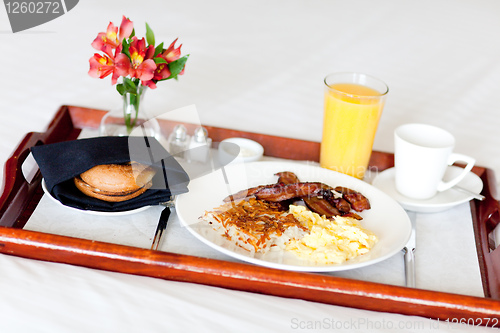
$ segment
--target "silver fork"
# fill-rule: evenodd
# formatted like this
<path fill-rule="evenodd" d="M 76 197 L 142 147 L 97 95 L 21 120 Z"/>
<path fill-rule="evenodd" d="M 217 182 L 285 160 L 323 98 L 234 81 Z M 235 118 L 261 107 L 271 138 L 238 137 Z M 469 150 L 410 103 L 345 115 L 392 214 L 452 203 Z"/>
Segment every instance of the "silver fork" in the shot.
<path fill-rule="evenodd" d="M 406 211 L 411 221 L 412 227 L 411 235 L 409 240 L 404 248 L 403 247 L 404 256 L 405 276 L 406 286 L 411 288 L 415 288 L 416 286 L 415 258 L 414 254 L 416 249 L 416 212 Z"/>

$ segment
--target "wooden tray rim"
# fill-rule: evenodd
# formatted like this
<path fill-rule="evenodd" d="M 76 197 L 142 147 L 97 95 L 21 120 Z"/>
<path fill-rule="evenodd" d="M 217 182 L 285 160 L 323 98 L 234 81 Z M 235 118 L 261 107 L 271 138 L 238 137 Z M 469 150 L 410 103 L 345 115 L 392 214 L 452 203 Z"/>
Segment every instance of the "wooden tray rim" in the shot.
<path fill-rule="evenodd" d="M 283 271 L 241 263 L 236 263 L 157 251 L 36 232 L 10 227 L 0 227 L 0 253 L 41 260 L 125 273 L 200 284 L 299 299 L 376 311 L 413 315 L 442 320 L 449 320 L 453 318 L 469 318 L 477 321 L 487 318 L 500 318 L 500 300 L 403 287 L 316 274 Z M 85 117 L 81 113 L 89 113 L 93 117 L 100 118 L 104 111 L 64 105 L 60 108 L 45 133 L 28 133 L 14 153 L 20 154 L 19 149 L 22 145 L 35 145 L 42 139 L 47 143 L 74 137 L 79 133 L 78 128 L 86 127 L 96 121 Z M 382 167 L 388 167 L 393 162 L 391 154 L 375 152 L 382 161 Z M 60 124 L 69 121 L 75 128 L 65 128 L 66 133 L 50 133 L 50 129 L 58 128 Z M 7 207 L 3 214 L 20 216 L 28 211 L 17 211 L 12 207 Z M 27 193 L 5 193 L 5 181 L 0 204 L 9 195 L 34 195 Z M 486 179 L 493 177 L 492 171 L 483 167 L 481 171 Z M 253 139 L 266 135 L 246 133 Z M 273 139 L 301 142 L 294 139 L 271 137 Z M 478 214 L 479 208 L 472 204 L 473 215 Z M 5 168 L 12 167 L 13 160 L 7 162 Z M 487 193 L 492 201 L 497 193 Z M 228 130 L 230 135 L 243 132 Z M 477 325 L 487 325 L 485 320 Z M 488 322 L 491 327 L 495 322 Z"/>

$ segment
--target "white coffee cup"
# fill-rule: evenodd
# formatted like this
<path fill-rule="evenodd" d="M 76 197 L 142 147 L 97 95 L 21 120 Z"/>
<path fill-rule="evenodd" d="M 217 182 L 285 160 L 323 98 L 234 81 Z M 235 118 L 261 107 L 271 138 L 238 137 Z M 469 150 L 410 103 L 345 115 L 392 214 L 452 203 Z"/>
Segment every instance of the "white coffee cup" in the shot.
<path fill-rule="evenodd" d="M 397 128 L 394 133 L 395 143 L 395 179 L 396 189 L 404 196 L 415 199 L 427 199 L 433 197 L 438 192 L 444 191 L 451 188 L 461 181 L 471 170 L 475 162 L 474 158 L 465 155 L 454 153 L 455 139 L 453 135 L 443 129 L 430 125 L 413 123 L 403 125 Z M 458 176 L 451 180 L 443 181 L 443 179 L 447 166 L 454 164 L 456 162 L 462 162 L 466 163 L 466 167 Z"/>

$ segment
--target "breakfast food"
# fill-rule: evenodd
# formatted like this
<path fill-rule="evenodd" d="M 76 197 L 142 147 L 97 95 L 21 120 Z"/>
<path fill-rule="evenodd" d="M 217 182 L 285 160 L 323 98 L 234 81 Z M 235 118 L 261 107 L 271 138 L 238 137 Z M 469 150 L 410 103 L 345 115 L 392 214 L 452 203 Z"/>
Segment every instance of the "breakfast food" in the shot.
<path fill-rule="evenodd" d="M 302 206 L 298 206 L 290 205 L 290 211 L 296 219 L 308 227 L 309 232 L 299 239 L 293 239 L 288 242 L 285 249 L 292 252 L 300 258 L 307 259 L 317 264 L 339 264 L 367 253 L 375 244 L 378 240 L 375 234 L 361 227 L 358 220 L 350 217 L 338 216 L 330 219 L 313 212 Z"/>
<path fill-rule="evenodd" d="M 333 188 L 325 184 L 317 182 L 300 182 L 297 176 L 290 172 L 281 172 L 276 174 L 279 178 L 277 184 L 262 185 L 238 192 L 225 198 L 222 205 L 210 211 L 206 211 L 200 219 L 206 222 L 222 236 L 250 252 L 264 253 L 273 249 L 285 250 L 318 264 L 338 264 L 368 252 L 377 241 L 377 237 L 371 232 L 362 228 L 359 221 L 363 218 L 356 213 L 370 208 L 369 200 L 360 193 L 344 187 Z"/>
<path fill-rule="evenodd" d="M 112 202 L 119 202 L 131 199 L 143 194 L 146 190 L 152 186 L 152 179 L 156 172 L 153 168 L 143 164 L 134 162 L 123 164 L 111 164 L 99 165 L 92 168 L 74 178 L 74 184 L 81 192 L 88 196 L 102 200 Z"/>
<path fill-rule="evenodd" d="M 370 208 L 369 200 L 360 193 L 344 187 L 337 187 L 333 190 L 327 186 L 328 191 L 323 191 L 322 196 L 314 196 L 302 197 L 302 199 L 308 208 L 322 216 L 331 217 L 340 215 L 353 217 L 357 219 L 362 219 L 359 215 L 351 211 L 351 207 L 355 211 L 360 212 Z M 298 178 L 294 173 L 287 171 L 277 173 L 278 179 L 278 184 L 282 184 L 285 185 L 299 182 Z M 333 194 L 338 192 L 338 195 Z"/>
<path fill-rule="evenodd" d="M 218 207 L 211 211 L 206 212 L 202 218 L 210 224 L 212 228 L 228 239 L 232 241 L 237 245 L 251 252 L 265 253 L 273 247 L 284 249 L 287 242 L 291 239 L 297 239 L 304 235 L 307 230 L 293 215 L 284 210 L 280 204 L 269 202 L 261 201 L 254 198 L 226 203 Z"/>
<path fill-rule="evenodd" d="M 358 192 L 348 188 L 339 186 L 335 188 L 319 182 L 300 182 L 297 176 L 291 172 L 286 171 L 275 174 L 279 177 L 277 184 L 262 185 L 240 191 L 225 198 L 223 202 L 228 202 L 243 199 L 249 197 L 254 197 L 258 199 L 273 202 L 285 202 L 291 200 L 299 199 L 303 200 L 308 207 L 319 214 L 331 217 L 339 215 L 352 217 L 362 219 L 359 215 L 355 213 L 370 209 L 370 202 L 365 196 Z"/>

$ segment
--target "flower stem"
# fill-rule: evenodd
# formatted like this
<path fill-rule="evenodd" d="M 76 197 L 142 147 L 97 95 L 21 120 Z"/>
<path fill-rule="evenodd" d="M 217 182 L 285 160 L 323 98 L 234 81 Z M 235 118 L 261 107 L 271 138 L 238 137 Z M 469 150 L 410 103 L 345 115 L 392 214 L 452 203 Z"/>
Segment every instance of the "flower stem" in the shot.
<path fill-rule="evenodd" d="M 134 127 L 136 126 L 139 115 L 139 111 L 141 99 L 142 95 L 144 91 L 144 87 L 139 83 L 135 92 L 126 92 L 123 94 L 124 102 L 124 116 L 125 124 L 127 129 L 127 133 L 130 135 Z"/>

